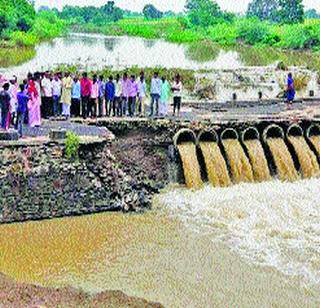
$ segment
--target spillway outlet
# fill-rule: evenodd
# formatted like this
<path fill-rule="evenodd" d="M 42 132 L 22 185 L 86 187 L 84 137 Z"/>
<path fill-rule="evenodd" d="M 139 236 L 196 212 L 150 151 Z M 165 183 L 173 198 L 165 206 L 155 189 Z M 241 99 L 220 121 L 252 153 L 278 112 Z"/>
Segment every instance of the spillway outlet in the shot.
<path fill-rule="evenodd" d="M 220 137 L 221 139 L 221 141 L 230 139 L 239 140 L 239 136 L 238 132 L 234 129 L 233 128 L 230 128 L 226 129 L 222 132 Z"/>
<path fill-rule="evenodd" d="M 300 125 L 296 124 L 294 124 L 289 127 L 288 126 L 287 133 L 287 138 L 290 137 L 302 137 L 304 136 L 304 132 Z"/>

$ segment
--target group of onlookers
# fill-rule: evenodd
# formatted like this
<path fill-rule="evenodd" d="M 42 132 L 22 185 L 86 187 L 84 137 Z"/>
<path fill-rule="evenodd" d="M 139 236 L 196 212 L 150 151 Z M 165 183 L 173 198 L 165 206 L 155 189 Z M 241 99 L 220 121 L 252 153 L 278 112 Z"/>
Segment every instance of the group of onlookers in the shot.
<path fill-rule="evenodd" d="M 115 77 L 109 76 L 106 81 L 104 76 L 93 75 L 90 79 L 85 71 L 80 78 L 69 73 L 52 73 L 48 72 L 28 74 L 27 78 L 20 85 L 15 76 L 6 80 L 0 74 L 0 89 L 1 125 L 2 129 L 8 129 L 11 123 L 22 135 L 22 126 L 25 121 L 32 127 L 41 125 L 41 119 L 62 116 L 67 119 L 72 116 L 85 118 L 89 117 L 116 116 L 147 116 L 146 103 L 146 94 L 150 92 L 150 111 L 149 116 L 167 116 L 169 101 L 173 95 L 173 115 L 180 115 L 182 84 L 180 76 L 176 76 L 171 85 L 165 77 L 160 78 L 156 71 L 152 77 L 150 85 L 150 91 L 148 91 L 144 74 L 142 71 L 137 79 L 134 75 L 129 76 L 125 72 L 121 78 L 118 73 Z"/>

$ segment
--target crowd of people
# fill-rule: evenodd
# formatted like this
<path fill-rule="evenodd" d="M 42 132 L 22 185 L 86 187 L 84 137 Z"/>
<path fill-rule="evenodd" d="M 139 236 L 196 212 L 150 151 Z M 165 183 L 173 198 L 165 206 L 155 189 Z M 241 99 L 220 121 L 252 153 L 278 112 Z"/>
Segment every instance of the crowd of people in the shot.
<path fill-rule="evenodd" d="M 182 88 L 182 83 L 180 75 L 176 75 L 175 79 L 170 83 L 164 76 L 160 78 L 158 72 L 154 73 L 150 83 L 150 88 L 148 92 L 144 72 L 141 72 L 138 78 L 133 75 L 129 76 L 126 72 L 121 77 L 118 73 L 115 77 L 110 76 L 106 79 L 102 76 L 93 75 L 90 79 L 85 71 L 81 77 L 67 73 L 52 73 L 48 71 L 43 73 L 37 72 L 33 74 L 29 73 L 25 80 L 19 85 L 16 75 L 7 79 L 0 75 L 0 94 L 1 128 L 7 130 L 12 124 L 18 131 L 23 136 L 23 126 L 25 122 L 31 127 L 40 126 L 42 119 L 61 116 L 67 119 L 74 117 L 93 118 L 106 116 L 110 117 L 139 116 L 159 116 L 164 117 L 168 115 L 169 102 L 173 97 L 173 116 L 180 116 Z M 147 115 L 147 93 L 150 93 L 150 111 Z"/>

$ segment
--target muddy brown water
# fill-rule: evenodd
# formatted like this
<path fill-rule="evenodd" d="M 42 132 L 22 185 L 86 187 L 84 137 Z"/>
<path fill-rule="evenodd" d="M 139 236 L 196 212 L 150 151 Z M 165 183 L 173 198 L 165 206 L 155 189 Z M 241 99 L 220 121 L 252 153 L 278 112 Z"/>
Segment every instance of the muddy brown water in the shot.
<path fill-rule="evenodd" d="M 167 307 L 223 307 L 236 305 L 244 307 L 263 306 L 288 306 L 295 307 L 304 306 L 315 307 L 320 304 L 320 293 L 318 287 L 301 284 L 299 277 L 285 275 L 272 265 L 262 266 L 244 258 L 237 252 L 231 250 L 226 241 L 212 241 L 226 228 L 222 226 L 228 222 L 218 222 L 224 218 L 243 222 L 245 217 L 238 211 L 245 211 L 249 203 L 241 198 L 254 198 L 246 192 L 258 193 L 260 187 L 253 184 L 243 184 L 248 186 L 236 186 L 216 189 L 207 187 L 197 192 L 188 191 L 183 188 L 172 188 L 155 198 L 153 210 L 142 215 L 128 215 L 109 213 L 82 217 L 57 219 L 49 221 L 33 222 L 0 226 L 0 271 L 18 281 L 56 287 L 71 286 L 93 293 L 105 290 L 121 290 L 130 295 L 142 297 L 148 300 L 159 301 Z M 274 194 L 282 193 L 283 188 L 266 187 L 268 191 L 274 190 Z M 222 192 L 228 193 L 232 198 L 221 202 Z M 218 219 L 210 223 L 210 233 L 207 229 L 208 219 Z M 196 232 L 192 227 L 194 223 L 201 228 Z M 288 187 L 290 193 L 296 193 L 295 187 Z M 315 183 L 311 183 L 312 189 L 317 189 Z M 196 210 L 190 217 L 187 212 Z M 228 207 L 230 212 L 227 216 L 225 211 Z M 194 204 L 193 208 L 189 206 L 188 202 Z M 257 245 L 261 239 L 257 239 Z"/>

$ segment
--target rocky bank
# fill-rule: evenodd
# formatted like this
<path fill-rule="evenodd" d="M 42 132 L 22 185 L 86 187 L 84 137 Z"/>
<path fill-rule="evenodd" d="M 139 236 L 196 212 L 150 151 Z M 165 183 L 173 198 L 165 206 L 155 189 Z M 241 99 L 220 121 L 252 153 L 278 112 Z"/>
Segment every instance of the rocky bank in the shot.
<path fill-rule="evenodd" d="M 0 273 L 0 307 L 113 307 L 118 308 L 122 307 L 151 308 L 164 307 L 158 303 L 151 303 L 145 300 L 134 297 L 130 297 L 119 291 L 106 291 L 95 295 L 91 295 L 69 287 L 60 289 L 50 288 L 46 288 L 38 286 L 21 283 L 17 283 Z"/>
<path fill-rule="evenodd" d="M 80 215 L 106 211 L 122 210 L 127 211 L 140 211 L 151 206 L 151 195 L 155 189 L 147 183 L 134 178 L 119 167 L 119 162 L 111 152 L 111 144 L 106 139 L 92 142 L 81 142 L 78 159 L 71 160 L 66 157 L 64 142 L 51 142 L 51 141 L 35 143 L 16 142 L 2 143 L 0 149 L 0 222 L 4 223 L 29 220 L 75 215 Z"/>

